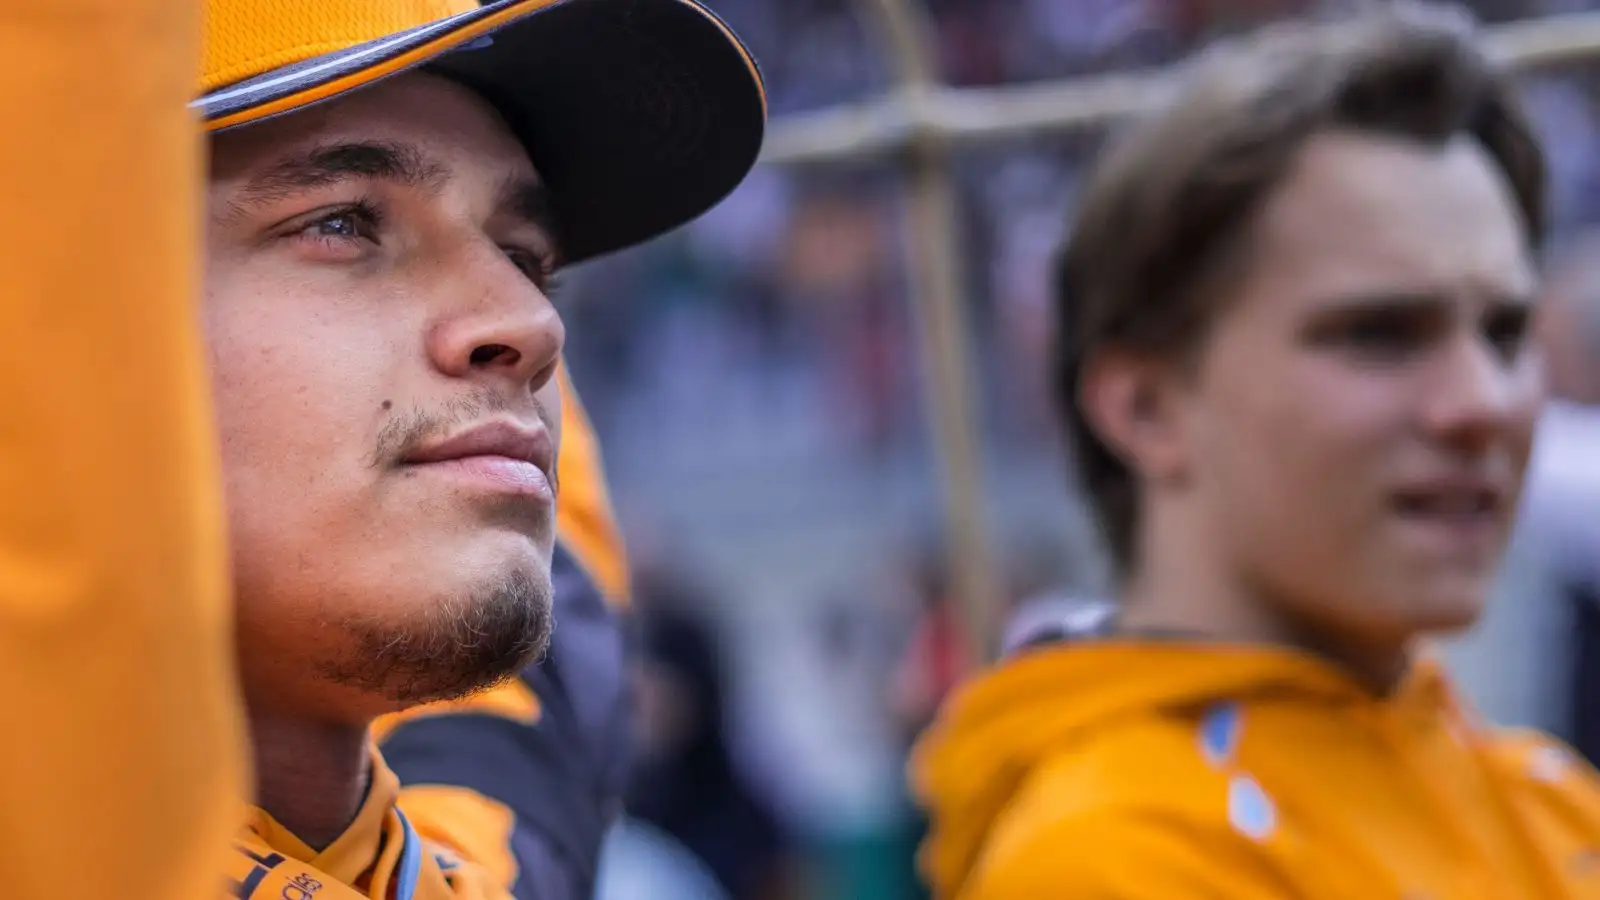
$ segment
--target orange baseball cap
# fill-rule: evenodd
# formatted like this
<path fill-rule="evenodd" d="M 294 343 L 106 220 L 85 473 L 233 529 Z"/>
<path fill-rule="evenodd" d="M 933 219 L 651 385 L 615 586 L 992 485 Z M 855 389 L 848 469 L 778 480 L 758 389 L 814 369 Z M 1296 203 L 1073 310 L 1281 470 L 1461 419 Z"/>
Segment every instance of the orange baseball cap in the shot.
<path fill-rule="evenodd" d="M 200 95 L 191 105 L 212 132 L 245 126 L 363 88 L 387 77 L 418 68 L 446 76 L 477 91 L 499 111 L 548 185 L 568 264 L 638 243 L 687 223 L 716 204 L 742 180 L 756 161 L 765 127 L 766 97 L 759 68 L 732 30 L 696 0 L 496 0 L 481 6 L 474 0 L 207 0 Z"/>

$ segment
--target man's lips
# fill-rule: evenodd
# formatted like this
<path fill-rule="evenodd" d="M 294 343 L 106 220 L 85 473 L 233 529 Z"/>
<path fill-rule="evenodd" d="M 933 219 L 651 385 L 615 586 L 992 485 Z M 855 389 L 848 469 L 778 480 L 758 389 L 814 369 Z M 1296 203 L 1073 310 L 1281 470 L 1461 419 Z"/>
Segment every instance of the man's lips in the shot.
<path fill-rule="evenodd" d="M 490 490 L 528 495 L 546 502 L 554 501 L 554 447 L 548 430 L 541 425 L 531 426 L 507 420 L 498 420 L 476 426 L 406 454 L 401 461 L 405 466 L 422 468 L 470 481 Z"/>
<path fill-rule="evenodd" d="M 406 455 L 401 462 L 409 464 L 435 463 L 472 457 L 502 457 L 531 463 L 547 473 L 553 467 L 554 449 L 548 430 L 541 425 L 530 426 L 507 420 L 498 420 L 476 426 L 439 441 L 428 444 Z"/>
<path fill-rule="evenodd" d="M 1475 558 L 1489 558 L 1498 553 L 1511 509 L 1513 490 L 1506 480 L 1482 473 L 1454 473 L 1409 480 L 1398 486 L 1391 496 L 1391 508 L 1416 538 L 1437 551 L 1454 555 L 1466 552 Z"/>
<path fill-rule="evenodd" d="M 1393 493 L 1393 503 L 1397 511 L 1405 515 L 1424 517 L 1445 517 L 1496 516 L 1502 513 L 1509 502 L 1510 489 L 1499 480 L 1491 477 L 1473 474 L 1442 476 L 1410 480 L 1400 485 Z"/>

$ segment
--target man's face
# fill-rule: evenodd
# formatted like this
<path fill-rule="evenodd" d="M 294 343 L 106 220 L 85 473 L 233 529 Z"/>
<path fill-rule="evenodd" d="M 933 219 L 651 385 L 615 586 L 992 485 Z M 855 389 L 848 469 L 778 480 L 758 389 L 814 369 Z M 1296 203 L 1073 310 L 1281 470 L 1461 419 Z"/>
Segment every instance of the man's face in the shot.
<path fill-rule="evenodd" d="M 333 102 L 216 137 L 209 185 L 205 314 L 229 503 L 243 675 L 254 708 L 355 720 L 401 706 L 464 693 L 515 673 L 548 638 L 559 399 L 553 375 L 564 339 L 561 322 L 542 288 L 557 259 L 543 191 L 523 148 L 489 106 L 464 88 L 430 75 L 408 75 Z"/>
<path fill-rule="evenodd" d="M 1253 589 L 1319 635 L 1360 643 L 1402 641 L 1420 632 L 1466 626 L 1477 616 L 1491 587 L 1516 504 L 1542 393 L 1541 363 L 1525 338 L 1537 276 L 1508 187 L 1481 148 L 1464 138 L 1435 148 L 1392 139 L 1335 132 L 1312 140 L 1288 181 L 1261 211 L 1241 278 L 1205 347 L 1198 374 L 1179 403 L 1193 501 L 1229 563 Z"/>

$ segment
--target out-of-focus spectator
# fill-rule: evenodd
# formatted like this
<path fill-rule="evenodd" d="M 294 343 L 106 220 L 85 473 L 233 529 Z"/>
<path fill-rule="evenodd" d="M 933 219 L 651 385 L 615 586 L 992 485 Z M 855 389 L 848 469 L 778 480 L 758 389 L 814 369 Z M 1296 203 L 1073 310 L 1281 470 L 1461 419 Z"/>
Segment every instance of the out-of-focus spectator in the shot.
<path fill-rule="evenodd" d="M 832 403 L 825 413 L 848 443 L 878 453 L 888 449 L 914 419 L 908 415 L 911 376 L 916 366 L 909 352 L 909 331 L 886 191 L 854 180 L 817 191 L 798 207 L 790 225 L 781 272 L 797 324 L 810 331 L 824 376 L 824 394 Z"/>
<path fill-rule="evenodd" d="M 638 757 L 628 796 L 628 815 L 672 837 L 703 862 L 731 900 L 769 900 L 786 896 L 787 840 L 777 819 L 734 764 L 726 731 L 726 682 L 713 627 L 699 614 L 705 603 L 694 596 L 698 588 L 685 577 L 660 570 L 643 572 L 636 584 L 636 599 L 641 609 L 641 648 L 634 678 L 638 715 Z"/>
<path fill-rule="evenodd" d="M 908 746 L 927 725 L 948 693 L 971 672 L 976 662 L 972 657 L 968 631 L 953 592 L 946 552 L 941 543 L 929 542 L 912 563 L 912 583 L 917 609 L 911 626 L 909 642 L 891 684 L 890 707 Z"/>
<path fill-rule="evenodd" d="M 1474 639 L 1480 666 L 1463 666 L 1488 713 L 1497 718 L 1549 728 L 1572 741 L 1591 759 L 1600 758 L 1600 514 L 1600 367 L 1600 231 L 1587 231 L 1572 238 L 1554 252 L 1537 334 L 1545 350 L 1551 398 L 1540 420 L 1516 538 L 1506 573 L 1506 602 L 1493 605 L 1490 619 Z"/>
<path fill-rule="evenodd" d="M 970 676 L 981 660 L 974 659 L 967 614 L 959 604 L 949 568 L 949 550 L 942 540 L 924 540 L 911 562 L 909 578 L 914 611 L 908 623 L 909 641 L 891 680 L 889 709 L 909 745 L 926 727 L 949 692 Z M 1042 535 L 1013 536 L 1001 544 L 1001 598 L 991 615 L 1009 629 L 1016 618 L 1045 614 L 1057 597 L 1075 597 L 1080 574 L 1067 560 L 1070 554 Z M 1038 601 L 1040 609 L 1028 612 Z"/>

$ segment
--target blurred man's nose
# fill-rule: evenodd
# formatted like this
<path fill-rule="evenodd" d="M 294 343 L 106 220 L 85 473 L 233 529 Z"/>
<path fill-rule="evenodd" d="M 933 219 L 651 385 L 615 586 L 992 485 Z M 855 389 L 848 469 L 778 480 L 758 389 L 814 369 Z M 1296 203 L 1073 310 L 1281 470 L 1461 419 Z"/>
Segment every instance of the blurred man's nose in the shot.
<path fill-rule="evenodd" d="M 1476 449 L 1485 447 L 1522 424 L 1535 410 L 1538 402 L 1540 378 L 1537 367 L 1528 365 L 1527 355 L 1535 352 L 1525 347 L 1510 354 L 1476 334 L 1462 334 L 1441 350 L 1430 378 L 1424 414 L 1426 427 L 1437 438 L 1463 448 Z"/>

